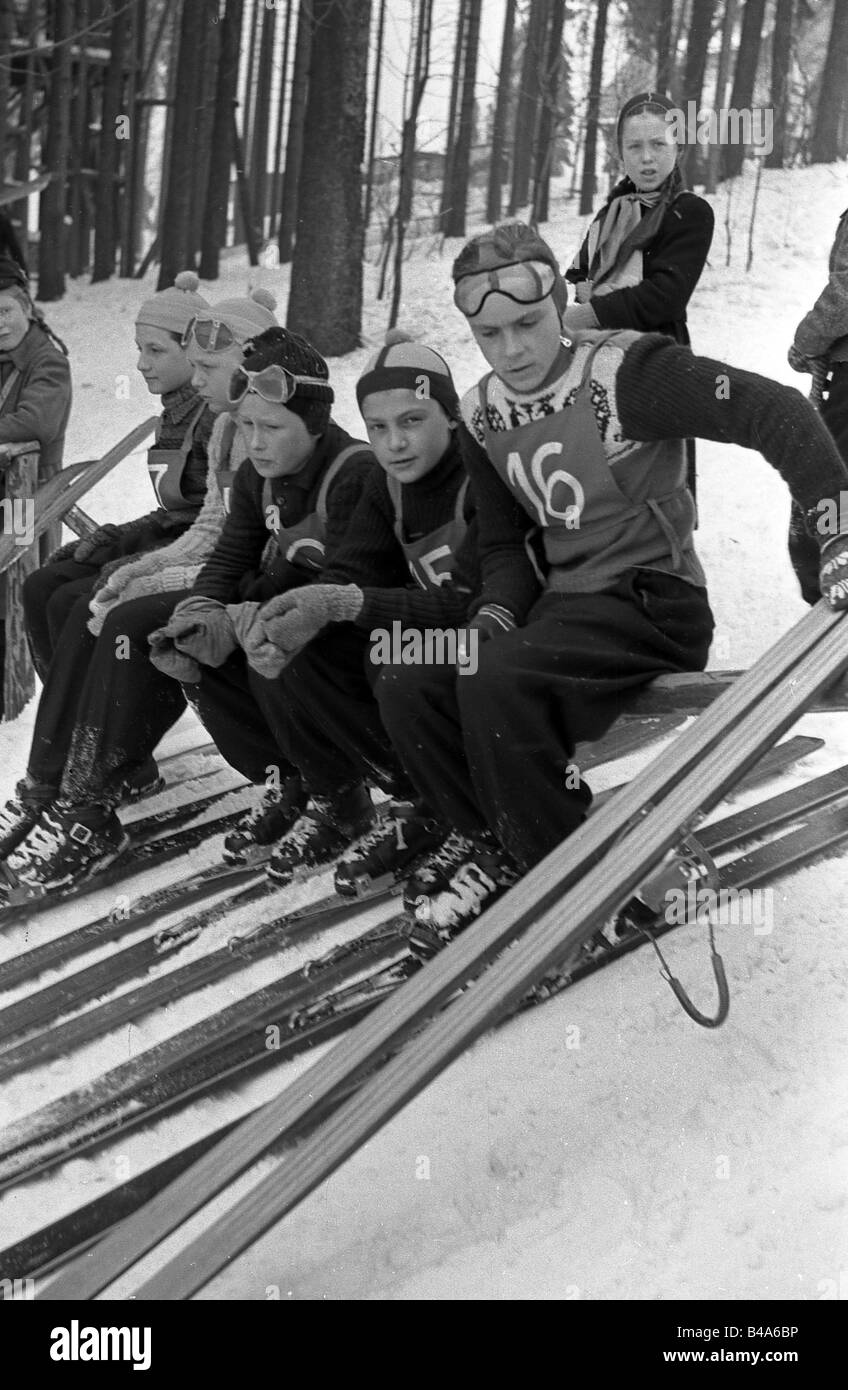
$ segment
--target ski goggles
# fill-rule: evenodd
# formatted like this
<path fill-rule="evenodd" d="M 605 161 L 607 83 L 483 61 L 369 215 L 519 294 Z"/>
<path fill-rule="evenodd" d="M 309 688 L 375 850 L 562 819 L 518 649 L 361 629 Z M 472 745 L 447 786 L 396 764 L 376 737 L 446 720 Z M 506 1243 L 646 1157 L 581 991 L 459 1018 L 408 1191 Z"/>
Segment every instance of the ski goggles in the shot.
<path fill-rule="evenodd" d="M 239 342 L 235 333 L 226 322 L 210 317 L 194 316 L 189 322 L 182 336 L 181 344 L 184 349 L 193 341 L 203 350 L 214 352 L 223 351 Z"/>
<path fill-rule="evenodd" d="M 490 270 L 483 270 L 463 277 L 455 284 L 454 303 L 466 317 L 474 317 L 480 312 L 489 295 L 495 293 L 501 294 L 520 304 L 531 304 L 539 302 L 551 294 L 556 282 L 556 271 L 548 263 L 536 260 L 527 260 Z"/>
<path fill-rule="evenodd" d="M 255 373 L 243 367 L 237 368 L 231 380 L 228 395 L 229 405 L 237 405 L 250 392 L 254 392 L 267 402 L 284 405 L 297 393 L 302 395 L 332 402 L 334 398 L 333 389 L 325 379 L 295 374 L 278 364 L 272 364 Z"/>

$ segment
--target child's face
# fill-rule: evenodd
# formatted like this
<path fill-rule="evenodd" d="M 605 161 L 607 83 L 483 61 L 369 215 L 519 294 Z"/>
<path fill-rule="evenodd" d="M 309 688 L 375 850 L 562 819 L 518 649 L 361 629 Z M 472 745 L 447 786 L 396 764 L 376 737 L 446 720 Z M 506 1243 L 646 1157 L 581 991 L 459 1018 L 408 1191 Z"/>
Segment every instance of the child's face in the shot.
<path fill-rule="evenodd" d="M 24 308 L 16 296 L 5 291 L 0 293 L 0 349 L 10 351 L 17 347 L 26 335 L 30 326 L 30 321 Z"/>
<path fill-rule="evenodd" d="M 191 380 L 192 370 L 187 353 L 173 335 L 162 329 L 137 323 L 135 340 L 139 355 L 137 366 L 151 394 L 162 395 L 174 391 L 187 384 Z"/>
<path fill-rule="evenodd" d="M 192 369 L 191 381 L 199 396 L 216 416 L 230 409 L 229 390 L 234 371 L 242 364 L 243 352 L 241 345 L 233 344 L 223 351 L 202 351 L 193 340 L 187 349 Z"/>
<path fill-rule="evenodd" d="M 413 389 L 395 388 L 369 394 L 363 402 L 362 411 L 369 439 L 378 462 L 385 471 L 403 483 L 415 482 L 433 469 L 448 448 L 453 426 L 439 403 L 431 398 L 420 398 Z"/>
<path fill-rule="evenodd" d="M 257 392 L 247 392 L 237 408 L 238 419 L 246 439 L 249 458 L 262 478 L 272 478 L 290 475 L 299 471 L 313 454 L 317 440 L 309 432 L 303 420 L 283 405 L 265 401 Z"/>
<path fill-rule="evenodd" d="M 540 386 L 553 366 L 560 347 L 561 324 L 559 314 L 550 296 L 534 304 L 522 305 L 502 294 L 492 293 L 487 297 L 479 314 L 469 321 L 475 339 L 486 360 L 506 386 L 518 393 L 528 393 Z"/>
<path fill-rule="evenodd" d="M 655 113 L 647 112 L 627 118 L 624 123 L 622 139 L 622 155 L 625 171 L 640 192 L 648 192 L 659 188 L 672 171 L 677 155 L 677 148 L 672 131 L 663 117 Z"/>

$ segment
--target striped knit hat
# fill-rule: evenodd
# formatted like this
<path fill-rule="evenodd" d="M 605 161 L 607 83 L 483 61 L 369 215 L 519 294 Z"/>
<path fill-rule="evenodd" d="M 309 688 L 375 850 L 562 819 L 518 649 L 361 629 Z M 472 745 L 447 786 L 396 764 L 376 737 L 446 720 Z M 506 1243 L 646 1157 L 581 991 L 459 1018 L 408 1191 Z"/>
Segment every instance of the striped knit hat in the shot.
<path fill-rule="evenodd" d="M 412 390 L 422 398 L 433 398 L 440 404 L 451 419 L 458 418 L 459 400 L 449 366 L 442 356 L 433 349 L 416 343 L 402 331 L 394 329 L 386 333 L 385 344 L 368 363 L 356 386 L 357 401 L 361 410 L 366 397 L 376 392 L 400 388 Z"/>

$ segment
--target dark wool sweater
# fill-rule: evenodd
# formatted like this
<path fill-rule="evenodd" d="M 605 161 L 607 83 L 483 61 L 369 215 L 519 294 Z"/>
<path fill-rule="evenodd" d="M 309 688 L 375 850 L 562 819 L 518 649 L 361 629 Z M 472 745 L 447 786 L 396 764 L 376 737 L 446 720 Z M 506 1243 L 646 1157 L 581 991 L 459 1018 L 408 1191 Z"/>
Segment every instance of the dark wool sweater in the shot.
<path fill-rule="evenodd" d="M 404 553 L 395 535 L 395 515 L 385 472 L 379 467 L 370 474 L 344 543 L 322 576 L 322 582 L 359 585 L 366 599 L 355 624 L 364 629 L 387 625 L 396 620 L 417 627 L 453 627 L 463 622 L 472 598 L 480 589 L 480 573 L 470 487 L 465 494 L 464 515 L 469 526 L 453 565 L 452 581 L 427 592 L 412 581 Z M 467 478 L 456 432 L 449 447 L 430 474 L 402 486 L 404 537 L 409 542 L 424 537 L 453 519 L 457 494 Z"/>
<path fill-rule="evenodd" d="M 237 471 L 232 488 L 229 512 L 216 547 L 196 579 L 192 592 L 227 603 L 239 602 L 247 597 L 260 602 L 279 592 L 311 582 L 309 573 L 276 555 L 260 587 L 245 588 L 243 579 L 258 572 L 269 535 L 263 501 L 264 481 L 248 457 Z M 317 440 L 313 455 L 297 474 L 271 479 L 271 504 L 277 507 L 281 526 L 288 529 L 315 511 L 324 475 L 338 454 L 347 447 L 360 443 L 333 422 Z M 377 464 L 368 444 L 361 441 L 361 451 L 347 459 L 335 477 L 328 492 L 324 564 L 331 565 L 347 534 L 367 478 Z M 323 574 L 315 573 L 314 580 L 323 579 Z"/>
<path fill-rule="evenodd" d="M 758 450 L 780 474 L 804 514 L 814 510 L 821 498 L 837 498 L 848 486 L 848 472 L 825 425 L 802 393 L 761 376 L 699 355 L 658 335 L 646 335 L 625 349 L 612 379 L 605 374 L 616 363 L 613 343 L 599 349 L 592 372 L 591 399 L 609 463 L 615 461 L 614 474 L 627 469 L 628 443 L 699 437 Z M 464 424 L 460 442 L 476 500 L 483 585 L 480 603 L 501 603 L 523 623 L 541 587 L 526 553 L 524 539 L 533 522 L 497 474 L 481 444 Z M 571 408 L 577 392 L 555 382 L 546 395 L 564 400 L 563 411 Z M 463 416 L 468 423 L 476 407 L 476 388 L 463 399 Z M 533 401 L 519 407 L 532 417 Z"/>
<path fill-rule="evenodd" d="M 643 332 L 661 332 L 686 345 L 689 341 L 686 320 L 686 308 L 704 267 L 713 236 L 714 215 L 709 203 L 693 193 L 684 190 L 669 206 L 652 242 L 642 250 L 644 275 L 639 285 L 592 296 L 589 301 L 601 328 L 628 328 Z M 588 234 L 579 253 L 580 268 L 567 271 L 565 278 L 575 284 L 588 278 Z M 632 187 L 627 179 L 614 192 Z"/>

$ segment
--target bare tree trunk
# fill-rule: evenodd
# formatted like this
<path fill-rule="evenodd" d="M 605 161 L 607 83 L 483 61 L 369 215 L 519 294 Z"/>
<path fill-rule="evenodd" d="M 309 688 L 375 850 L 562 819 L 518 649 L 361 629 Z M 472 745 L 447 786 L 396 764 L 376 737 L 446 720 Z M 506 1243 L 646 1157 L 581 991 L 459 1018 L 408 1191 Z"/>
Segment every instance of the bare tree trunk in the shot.
<path fill-rule="evenodd" d="M 689 112 L 688 102 L 693 101 L 696 113 L 701 104 L 709 43 L 716 0 L 694 0 L 690 23 L 683 83 L 683 110 Z M 697 145 L 687 144 L 679 162 L 683 179 L 694 179 L 694 169 Z"/>
<path fill-rule="evenodd" d="M 287 327 L 306 336 L 324 354 L 336 356 L 353 350 L 360 342 L 362 299 L 363 226 L 361 180 L 366 118 L 368 56 L 371 0 L 312 0 L 316 39 L 306 115 L 310 137 L 304 148 L 299 190 L 298 234 L 294 250 Z"/>
<path fill-rule="evenodd" d="M 833 162 L 840 157 L 840 129 L 848 95 L 848 6 L 844 0 L 834 0 L 833 16 L 823 73 L 811 149 L 811 162 Z"/>
<path fill-rule="evenodd" d="M 458 132 L 451 165 L 451 182 L 450 201 L 446 212 L 443 230 L 447 236 L 460 237 L 465 235 L 466 210 L 470 170 L 470 162 L 474 115 L 474 103 L 481 20 L 482 0 L 468 0 L 467 34 L 465 47 Z"/>
<path fill-rule="evenodd" d="M 511 90 L 513 41 L 516 0 L 506 0 L 506 4 L 495 110 L 493 120 L 486 217 L 489 222 L 496 223 L 501 215 L 501 188 L 505 180 L 504 155 L 507 115 Z"/>
<path fill-rule="evenodd" d="M 773 115 L 773 148 L 765 158 L 766 168 L 782 168 L 784 164 L 789 90 L 789 80 L 794 12 L 794 0 L 776 0 L 772 46 L 772 61 L 770 99 Z"/>
<path fill-rule="evenodd" d="M 38 298 L 45 302 L 61 298 L 65 291 L 66 247 L 65 211 L 70 128 L 71 58 L 69 39 L 74 11 L 62 0 L 51 0 L 49 11 L 51 21 L 50 33 L 55 45 L 50 61 L 50 76 L 45 147 L 45 163 L 52 176 L 50 183 L 41 195 L 40 208 L 39 280 Z"/>
<path fill-rule="evenodd" d="M 731 56 L 732 40 L 737 10 L 737 0 L 725 0 L 725 7 L 722 30 L 722 39 L 718 65 L 714 106 L 716 119 L 720 119 L 720 111 L 725 108 Z M 710 144 L 707 158 L 706 189 L 707 193 L 714 193 L 717 187 L 721 147 L 717 139 Z"/>
<path fill-rule="evenodd" d="M 161 236 L 161 259 L 158 289 L 169 287 L 180 270 L 194 267 L 196 249 L 193 243 L 193 172 L 198 155 L 199 111 L 203 98 L 201 58 L 203 53 L 203 27 L 211 22 L 210 0 L 186 0 L 182 12 L 176 75 L 175 103 L 173 110 L 173 136 Z"/>
<path fill-rule="evenodd" d="M 529 201 L 530 182 L 534 144 L 542 95 L 540 77 L 544 61 L 549 5 L 548 0 L 530 0 L 530 4 L 515 126 L 512 186 L 508 212 L 512 215 Z M 599 12 L 603 11 L 605 27 L 608 0 L 601 0 Z"/>
<path fill-rule="evenodd" d="M 549 210 L 549 192 L 555 142 L 560 118 L 559 103 L 559 93 L 563 55 L 563 32 L 565 16 L 565 0 L 552 0 L 551 22 L 543 81 L 543 103 L 540 118 L 534 172 L 533 219 L 535 223 L 547 221 Z"/>
<path fill-rule="evenodd" d="M 253 213 L 260 239 L 264 239 L 264 228 L 267 203 L 267 174 L 273 51 L 275 30 L 276 10 L 263 7 L 263 15 L 256 85 L 256 98 L 252 150 L 250 160 L 252 200 Z"/>
<path fill-rule="evenodd" d="M 218 279 L 220 250 L 226 245 L 231 166 L 233 162 L 232 130 L 237 91 L 241 31 L 243 16 L 243 0 L 226 0 L 226 8 L 222 20 L 215 93 L 214 117 L 211 138 L 211 156 L 204 208 L 200 269 L 202 279 L 213 280 Z"/>
<path fill-rule="evenodd" d="M 657 75 L 656 80 L 658 93 L 666 93 L 672 85 L 673 65 L 672 40 L 673 36 L 674 0 L 660 0 L 660 13 L 657 28 Z"/>
<path fill-rule="evenodd" d="M 15 18 L 12 0 L 0 0 L 0 67 L 0 181 L 4 181 L 6 162 L 6 145 L 7 129 L 6 122 L 11 88 L 10 83 L 11 65 L 6 58 L 12 51 L 12 40 L 15 28 Z"/>
<path fill-rule="evenodd" d="M 393 290 L 389 321 L 389 327 L 396 325 L 401 299 L 404 243 L 407 220 L 411 214 L 414 179 L 415 150 L 418 114 L 429 74 L 433 0 L 421 0 L 419 11 L 414 61 L 411 76 L 408 112 L 404 121 L 401 152 L 398 200 L 394 221 L 396 232 Z"/>
<path fill-rule="evenodd" d="M 373 195 L 374 165 L 376 150 L 377 133 L 379 126 L 379 100 L 383 53 L 386 0 L 380 0 L 371 107 L 371 119 L 367 163 L 364 223 L 366 232 L 370 222 L 372 201 Z"/>
<path fill-rule="evenodd" d="M 279 258 L 281 264 L 291 262 L 298 215 L 299 178 L 303 155 L 304 124 L 309 84 L 313 26 L 311 0 L 300 0 L 290 103 L 285 172 L 283 180 L 280 225 L 278 238 Z"/>
<path fill-rule="evenodd" d="M 585 132 L 584 163 L 579 212 L 581 216 L 587 216 L 592 212 L 595 193 L 595 170 L 599 114 L 607 17 L 609 0 L 598 0 L 592 55 Z"/>
<path fill-rule="evenodd" d="M 147 0 L 135 0 L 130 16 L 130 32 L 128 38 L 128 79 L 126 95 L 127 112 L 130 116 L 132 134 L 124 164 L 124 194 L 121 207 L 120 250 L 120 276 L 132 278 L 135 263 L 140 200 L 143 195 L 143 182 L 148 128 L 146 107 L 139 104 L 139 85 L 144 64 L 144 39 L 147 11 Z"/>
<path fill-rule="evenodd" d="M 746 0 L 731 99 L 731 108 L 737 111 L 750 109 L 752 101 L 760 50 L 761 37 L 766 0 Z M 723 148 L 722 166 L 725 177 L 735 177 L 742 171 L 744 159 L 744 145 L 739 142 L 734 144 L 726 144 Z"/>
<path fill-rule="evenodd" d="M 249 178 L 251 170 L 252 136 L 253 132 L 253 104 L 256 87 L 255 78 L 257 37 L 259 29 L 257 14 L 258 7 L 263 5 L 263 0 L 246 0 L 245 20 L 246 24 L 246 38 L 249 34 L 248 53 L 245 74 L 244 97 L 241 112 L 241 134 L 245 176 Z M 246 230 L 241 222 L 240 210 L 237 203 L 235 233 L 235 239 L 237 244 L 246 239 Z"/>
<path fill-rule="evenodd" d="M 119 140 L 116 122 L 122 110 L 126 53 L 130 32 L 129 13 L 123 5 L 113 12 L 110 33 L 110 54 L 103 84 L 96 192 L 94 253 L 92 284 L 112 277 L 115 270 L 118 228 L 116 186 L 122 152 L 126 147 L 126 138 Z M 134 132 L 130 131 L 130 138 L 134 138 Z"/>
<path fill-rule="evenodd" d="M 445 143 L 445 161 L 440 209 L 440 230 L 446 234 L 453 182 L 454 149 L 456 138 L 457 116 L 463 64 L 463 52 L 466 40 L 468 24 L 468 0 L 459 0 L 450 93 L 448 120 Z"/>
<path fill-rule="evenodd" d="M 20 131 L 14 165 L 16 181 L 25 182 L 28 176 L 33 126 L 33 112 L 35 89 L 35 62 L 34 51 L 37 46 L 37 30 L 38 0 L 28 0 L 26 33 L 29 52 L 25 60 L 25 74 L 22 92 L 19 125 Z M 27 246 L 29 226 L 29 206 L 27 198 L 9 207 L 9 214 L 20 227 L 20 239 L 23 246 Z"/>
<path fill-rule="evenodd" d="M 278 229 L 278 217 L 281 195 L 283 148 L 283 140 L 285 125 L 285 107 L 286 83 L 289 61 L 292 9 L 293 0 L 286 0 L 286 14 L 281 59 L 281 73 L 276 132 L 274 146 L 274 161 L 270 208 L 271 216 L 269 231 L 269 236 L 275 236 Z"/>
<path fill-rule="evenodd" d="M 87 49 L 82 44 L 76 66 L 76 79 L 73 83 L 71 100 L 68 208 L 71 224 L 68 251 L 68 272 L 74 278 L 89 268 L 89 222 L 87 214 L 87 191 L 85 185 L 85 173 L 89 126 L 89 91 Z M 89 0 L 75 0 L 74 22 L 79 30 L 87 29 L 89 21 Z"/>
<path fill-rule="evenodd" d="M 198 93 L 191 200 L 192 212 L 190 239 L 192 266 L 196 263 L 203 239 L 203 210 L 208 182 L 211 159 L 211 136 L 215 113 L 214 100 L 220 42 L 220 22 L 211 23 L 211 15 L 217 15 L 218 0 L 208 0 L 209 9 L 207 22 L 203 28 L 203 38 L 198 56 Z"/>

